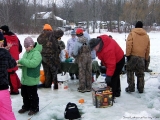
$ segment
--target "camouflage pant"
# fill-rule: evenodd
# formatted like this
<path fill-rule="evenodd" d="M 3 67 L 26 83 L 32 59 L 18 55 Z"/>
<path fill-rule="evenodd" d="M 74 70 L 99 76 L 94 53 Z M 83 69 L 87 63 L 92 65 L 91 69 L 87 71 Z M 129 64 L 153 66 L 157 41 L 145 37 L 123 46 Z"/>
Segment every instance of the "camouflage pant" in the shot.
<path fill-rule="evenodd" d="M 137 88 L 139 91 L 144 89 L 144 74 L 145 66 L 145 62 L 144 58 L 139 57 L 135 56 L 131 56 L 130 60 L 127 62 L 127 76 L 128 88 L 131 90 L 135 90 L 135 85 L 134 74 L 134 72 L 137 77 Z"/>
<path fill-rule="evenodd" d="M 45 61 L 42 61 L 43 69 L 44 69 L 45 79 L 44 86 L 48 88 L 49 86 L 50 88 L 53 81 L 54 83 L 54 87 L 57 88 L 58 88 L 57 76 L 59 68 L 58 66 L 53 63 L 53 61 L 52 61 L 48 58 L 49 59 L 45 59 Z"/>
<path fill-rule="evenodd" d="M 79 59 L 78 65 L 79 69 L 79 89 L 82 90 L 86 90 L 84 89 L 88 90 L 91 90 L 92 78 L 92 65 L 91 56 L 81 56 Z"/>

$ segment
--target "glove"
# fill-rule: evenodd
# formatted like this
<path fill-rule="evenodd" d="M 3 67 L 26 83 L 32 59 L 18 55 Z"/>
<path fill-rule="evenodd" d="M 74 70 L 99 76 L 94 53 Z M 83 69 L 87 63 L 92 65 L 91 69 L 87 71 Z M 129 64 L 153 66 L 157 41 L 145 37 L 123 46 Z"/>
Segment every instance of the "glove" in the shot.
<path fill-rule="evenodd" d="M 127 57 L 127 61 L 129 61 L 130 60 L 130 56 L 125 56 Z"/>
<path fill-rule="evenodd" d="M 105 81 L 106 82 L 109 87 L 111 83 L 111 77 L 110 76 L 106 76 Z"/>

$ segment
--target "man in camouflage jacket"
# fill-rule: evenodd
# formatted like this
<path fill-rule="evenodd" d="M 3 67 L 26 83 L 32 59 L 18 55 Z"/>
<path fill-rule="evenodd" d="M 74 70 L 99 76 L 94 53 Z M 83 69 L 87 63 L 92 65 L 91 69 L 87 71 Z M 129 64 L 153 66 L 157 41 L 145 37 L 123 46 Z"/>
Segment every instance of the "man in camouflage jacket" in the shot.
<path fill-rule="evenodd" d="M 57 78 L 58 69 L 60 69 L 60 57 L 59 59 L 60 50 L 58 42 L 58 39 L 62 37 L 64 33 L 63 31 L 59 29 L 60 30 L 53 30 L 55 31 L 49 30 L 44 29 L 42 33 L 41 33 L 37 39 L 38 43 L 42 45 L 43 49 L 42 47 L 42 53 L 41 51 L 42 57 L 42 63 L 45 75 L 45 80 L 44 87 L 51 87 L 52 81 L 54 84 L 54 89 L 58 89 L 58 85 Z"/>

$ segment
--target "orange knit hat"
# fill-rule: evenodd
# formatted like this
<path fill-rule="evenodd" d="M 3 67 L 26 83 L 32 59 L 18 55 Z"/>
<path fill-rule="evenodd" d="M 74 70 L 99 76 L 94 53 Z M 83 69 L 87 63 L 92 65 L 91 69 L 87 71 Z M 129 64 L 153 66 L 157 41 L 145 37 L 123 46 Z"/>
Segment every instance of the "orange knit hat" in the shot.
<path fill-rule="evenodd" d="M 43 30 L 51 30 L 52 31 L 53 30 L 51 26 L 49 24 L 45 24 L 43 28 Z"/>

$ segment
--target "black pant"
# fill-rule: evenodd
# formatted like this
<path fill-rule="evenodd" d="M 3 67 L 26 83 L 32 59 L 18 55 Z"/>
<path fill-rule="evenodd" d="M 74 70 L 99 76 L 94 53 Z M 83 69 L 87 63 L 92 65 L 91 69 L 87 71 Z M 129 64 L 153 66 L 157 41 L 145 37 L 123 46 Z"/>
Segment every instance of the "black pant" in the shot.
<path fill-rule="evenodd" d="M 23 98 L 23 104 L 22 109 L 29 110 L 31 110 L 35 112 L 39 111 L 39 98 L 37 92 L 37 85 L 31 86 L 22 85 L 21 88 L 21 94 Z"/>
<path fill-rule="evenodd" d="M 115 97 L 117 92 L 121 92 L 120 76 L 120 74 L 125 63 L 125 57 L 124 57 L 116 64 L 116 68 L 114 73 L 111 79 L 111 85 L 110 85 L 112 88 L 113 93 L 113 97 Z"/>

